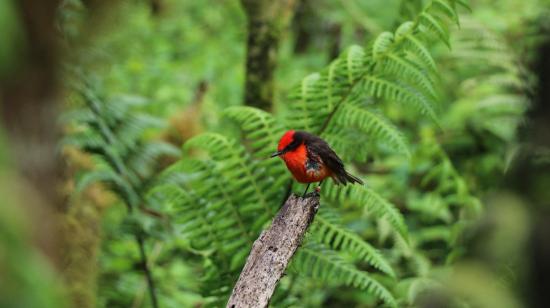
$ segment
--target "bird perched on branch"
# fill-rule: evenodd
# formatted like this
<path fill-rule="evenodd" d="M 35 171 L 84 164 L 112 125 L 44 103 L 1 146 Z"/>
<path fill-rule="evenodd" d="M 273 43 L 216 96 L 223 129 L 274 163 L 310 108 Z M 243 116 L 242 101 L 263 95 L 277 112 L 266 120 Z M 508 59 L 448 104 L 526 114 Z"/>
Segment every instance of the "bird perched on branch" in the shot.
<path fill-rule="evenodd" d="M 280 156 L 283 160 L 295 179 L 301 183 L 308 183 L 304 195 L 304 197 L 311 183 L 316 182 L 320 182 L 316 190 L 320 189 L 321 182 L 328 177 L 331 177 L 336 184 L 358 183 L 363 184 L 362 180 L 352 175 L 345 170 L 343 162 L 324 140 L 317 136 L 303 131 L 298 131 L 290 130 L 285 133 L 280 140 L 278 146 L 277 151 L 270 156 L 273 157 Z"/>

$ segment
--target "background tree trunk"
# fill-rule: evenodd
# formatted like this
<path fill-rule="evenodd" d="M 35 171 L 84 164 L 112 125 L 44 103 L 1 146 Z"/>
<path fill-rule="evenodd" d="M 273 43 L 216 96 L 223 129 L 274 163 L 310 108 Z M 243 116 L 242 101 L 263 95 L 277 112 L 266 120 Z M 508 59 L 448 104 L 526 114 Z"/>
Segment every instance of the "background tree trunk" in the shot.
<path fill-rule="evenodd" d="M 9 71 L 0 73 L 0 109 L 1 123 L 9 140 L 11 154 L 24 181 L 23 185 L 28 186 L 36 197 L 32 199 L 36 201 L 23 204 L 33 224 L 33 240 L 52 261 L 55 265 L 60 265 L 59 246 L 61 237 L 57 233 L 55 212 L 62 208 L 63 202 L 59 195 L 60 163 L 56 155 L 58 136 L 56 128 L 57 115 L 58 85 L 57 71 L 58 63 L 58 47 L 56 33 L 54 28 L 56 12 L 59 0 L 45 0 L 41 1 L 21 0 L 15 2 L 24 42 L 16 52 L 20 55 L 12 61 L 20 60 Z"/>
<path fill-rule="evenodd" d="M 97 265 L 97 252 L 100 242 L 99 231 L 102 208 L 94 207 L 94 202 L 84 202 L 80 199 L 69 206 L 66 194 L 62 193 L 65 185 L 62 180 L 67 168 L 62 164 L 58 149 L 60 134 L 57 123 L 62 98 L 60 78 L 61 70 L 60 60 L 63 54 L 60 44 L 60 34 L 56 28 L 56 15 L 61 4 L 60 0 L 20 0 L 13 3 L 22 42 L 17 41 L 11 46 L 17 55 L 8 60 L 13 63 L 8 70 L 0 71 L 0 129 L 7 135 L 10 155 L 21 178 L 14 186 L 22 189 L 9 191 L 22 197 L 16 206 L 22 208 L 31 227 L 32 245 L 37 246 L 66 281 L 67 291 L 75 307 L 95 307 Z M 97 4 L 102 1 L 91 1 Z"/>
<path fill-rule="evenodd" d="M 297 0 L 241 0 L 242 5 L 247 17 L 247 25 L 248 31 L 246 65 L 246 76 L 244 98 L 244 104 L 267 110 L 271 109 L 273 103 L 274 91 L 274 83 L 273 76 L 277 61 L 277 51 L 282 32 L 287 28 L 294 12 Z"/>

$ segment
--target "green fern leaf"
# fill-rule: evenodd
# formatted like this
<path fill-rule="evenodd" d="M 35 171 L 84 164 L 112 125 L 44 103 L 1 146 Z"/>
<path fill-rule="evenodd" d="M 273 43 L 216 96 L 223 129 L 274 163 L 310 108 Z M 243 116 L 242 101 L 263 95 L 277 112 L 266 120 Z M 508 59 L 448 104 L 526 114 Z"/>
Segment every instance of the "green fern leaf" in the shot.
<path fill-rule="evenodd" d="M 95 183 L 101 183 L 109 185 L 120 186 L 125 186 L 125 181 L 119 176 L 113 172 L 109 169 L 103 169 L 99 170 L 96 170 L 84 173 L 81 177 L 77 179 L 75 190 L 80 193 L 84 191 L 86 188 Z"/>
<path fill-rule="evenodd" d="M 103 139 L 97 134 L 88 130 L 88 131 L 81 132 L 66 136 L 60 142 L 61 146 L 72 146 L 92 154 L 101 154 L 105 153 L 105 149 L 107 145 Z"/>
<path fill-rule="evenodd" d="M 350 161 L 365 162 L 369 155 L 372 149 L 372 143 L 369 139 L 369 135 L 353 126 L 346 127 L 342 127 L 339 122 L 340 120 L 340 109 L 336 114 L 334 122 L 325 130 L 323 137 L 336 152 L 343 157 Z"/>
<path fill-rule="evenodd" d="M 224 112 L 225 116 L 237 123 L 242 133 L 242 141 L 251 157 L 254 161 L 250 164 L 253 166 L 254 174 L 259 174 L 264 178 L 257 178 L 268 199 L 272 198 L 281 199 L 278 196 L 284 195 L 285 185 L 290 180 L 290 176 L 283 163 L 278 159 L 272 159 L 269 155 L 276 151 L 279 138 L 284 130 L 271 114 L 255 108 L 247 107 L 231 107 Z"/>
<path fill-rule="evenodd" d="M 147 130 L 154 129 L 165 129 L 167 126 L 166 122 L 156 117 L 151 116 L 144 114 L 132 114 L 122 119 L 123 122 L 115 127 L 112 127 L 118 140 L 123 143 L 129 145 L 134 145 L 143 135 Z"/>
<path fill-rule="evenodd" d="M 470 12 L 472 12 L 472 10 L 467 0 L 453 0 L 453 2 L 458 4 Z"/>
<path fill-rule="evenodd" d="M 316 217 L 312 228 L 314 231 L 314 235 L 320 238 L 320 241 L 333 249 L 348 251 L 352 254 L 360 258 L 377 269 L 395 278 L 395 273 L 387 260 L 383 257 L 381 253 L 367 242 L 351 231 L 333 221 L 321 212 Z"/>
<path fill-rule="evenodd" d="M 447 3 L 449 2 L 445 0 L 434 0 L 432 3 L 432 7 L 436 8 L 437 9 L 450 18 L 456 23 L 458 27 L 460 27 L 460 23 L 458 15 L 454 7 L 454 1 L 451 1 L 451 4 Z"/>
<path fill-rule="evenodd" d="M 407 21 L 405 22 L 404 22 L 396 29 L 395 34 L 395 41 L 399 42 L 401 41 L 413 33 L 415 29 L 415 23 L 411 21 Z"/>
<path fill-rule="evenodd" d="M 243 237 L 239 232 L 239 227 L 238 222 L 234 220 L 232 215 L 227 215 L 227 211 L 222 211 L 223 217 L 220 217 L 220 213 L 215 213 L 216 208 L 212 203 L 208 203 L 203 199 L 196 195 L 192 189 L 186 189 L 176 185 L 163 185 L 155 188 L 150 194 L 158 194 L 162 196 L 163 203 L 170 204 L 172 209 L 170 212 L 175 218 L 174 222 L 177 227 L 176 231 L 187 244 L 187 248 L 194 253 L 209 255 L 214 251 L 218 252 L 217 256 L 229 263 L 230 256 L 223 253 L 226 250 L 224 242 L 220 240 L 230 231 L 239 233 L 232 240 L 232 244 L 243 247 L 247 246 L 247 237 Z M 229 253 L 234 253 L 230 249 Z"/>
<path fill-rule="evenodd" d="M 404 36 L 403 40 L 408 47 L 410 47 L 407 52 L 417 57 L 433 71 L 437 71 L 437 66 L 427 47 L 417 38 L 413 34 L 408 34 Z"/>
<path fill-rule="evenodd" d="M 273 214 L 273 209 L 274 203 L 271 203 L 267 200 L 278 200 L 277 196 L 280 192 L 280 187 L 284 187 L 278 178 L 274 183 L 272 178 L 267 180 L 264 173 L 259 173 L 254 164 L 250 162 L 249 158 L 242 146 L 221 135 L 212 133 L 205 133 L 189 139 L 184 146 L 185 150 L 194 149 L 199 149 L 206 150 L 215 163 L 214 169 L 210 169 L 211 177 L 214 178 L 221 176 L 225 177 L 227 180 L 225 185 L 233 198 L 239 199 L 247 205 L 251 205 L 253 210 L 258 205 L 264 208 L 266 214 Z M 205 179 L 207 182 L 212 180 Z M 281 186 L 273 186 L 277 184 Z"/>
<path fill-rule="evenodd" d="M 437 17 L 427 12 L 423 12 L 419 17 L 421 24 L 425 26 L 429 30 L 430 30 L 436 34 L 440 40 L 444 42 L 451 49 L 450 41 L 450 37 L 449 32 L 446 26 L 443 22 L 439 21 Z"/>
<path fill-rule="evenodd" d="M 357 269 L 352 265 L 345 262 L 335 254 L 328 250 L 322 248 L 321 246 L 310 243 L 306 246 L 300 248 L 296 254 L 292 262 L 292 267 L 298 270 L 300 274 L 306 274 L 316 279 L 336 281 L 342 284 L 364 290 L 383 301 L 387 305 L 391 307 L 397 307 L 397 304 L 392 294 L 381 284 L 366 273 Z"/>
<path fill-rule="evenodd" d="M 428 115 L 432 120 L 436 122 L 438 121 L 436 113 L 434 108 L 435 102 L 426 97 L 412 88 L 402 84 L 398 84 L 392 81 L 376 76 L 366 76 L 365 79 L 364 88 L 372 97 L 382 98 L 400 103 L 406 106 L 411 104 L 424 114 Z"/>
<path fill-rule="evenodd" d="M 350 203 L 364 208 L 366 212 L 370 213 L 379 219 L 384 219 L 389 222 L 396 232 L 408 243 L 408 231 L 403 217 L 396 207 L 371 189 L 364 186 L 352 185 L 342 187 L 328 182 L 323 188 L 322 191 L 323 196 L 330 200 L 343 204 Z"/>
<path fill-rule="evenodd" d="M 348 49 L 346 53 L 344 54 L 346 62 L 346 67 L 348 82 L 351 85 L 355 84 L 364 75 L 367 62 L 364 49 L 362 47 L 355 45 L 351 45 Z"/>
<path fill-rule="evenodd" d="M 132 156 L 126 159 L 128 167 L 130 168 L 143 178 L 148 178 L 152 176 L 159 161 L 162 156 L 176 158 L 180 156 L 180 150 L 176 147 L 168 143 L 157 141 L 152 141 L 144 144 L 136 149 Z"/>
<path fill-rule="evenodd" d="M 394 41 L 394 37 L 393 33 L 389 32 L 383 32 L 376 38 L 373 44 L 372 51 L 373 58 L 376 60 L 380 58 L 381 55 L 386 53 L 388 50 L 390 46 Z"/>
<path fill-rule="evenodd" d="M 389 53 L 385 58 L 382 65 L 378 67 L 384 72 L 391 74 L 397 78 L 403 79 L 409 81 L 414 84 L 425 93 L 429 96 L 435 98 L 438 96 L 435 89 L 433 81 L 428 71 L 420 69 L 422 68 L 411 60 L 400 56 L 394 53 Z"/>
<path fill-rule="evenodd" d="M 72 124 L 77 125 L 88 124 L 92 124 L 96 121 L 95 116 L 89 109 L 84 109 L 80 108 L 82 109 L 77 109 L 65 112 L 59 117 L 59 122 L 63 124 Z"/>
<path fill-rule="evenodd" d="M 347 104 L 338 111 L 335 121 L 342 126 L 347 125 L 356 127 L 368 136 L 375 140 L 380 140 L 388 144 L 398 151 L 405 154 L 408 157 L 410 157 L 410 153 L 407 141 L 398 129 L 380 115 L 365 108 L 360 108 L 350 104 Z"/>
<path fill-rule="evenodd" d="M 226 109 L 223 114 L 228 118 L 232 120 L 238 124 L 240 129 L 243 134 L 243 140 L 246 146 L 250 146 L 252 155 L 255 159 L 264 160 L 274 151 L 273 147 L 277 144 L 280 137 L 276 132 L 282 132 L 283 128 L 278 123 L 274 117 L 269 113 L 259 109 L 243 106 L 237 106 Z"/>
<path fill-rule="evenodd" d="M 303 79 L 299 87 L 294 90 L 289 96 L 292 102 L 290 106 L 291 108 L 291 113 L 288 120 L 291 127 L 302 130 L 313 131 L 319 128 L 322 123 L 321 119 L 328 114 L 326 106 L 326 93 L 323 80 L 320 73 L 315 73 L 309 75 Z"/>
<path fill-rule="evenodd" d="M 366 72 L 369 61 L 365 53 L 364 49 L 358 46 L 352 46 L 337 59 L 332 62 L 327 69 L 320 73 L 311 74 L 302 80 L 301 84 L 294 88 L 289 97 L 291 101 L 288 117 L 289 127 L 314 132 L 319 132 L 326 118 L 336 107 L 350 92 L 351 88 L 363 77 Z"/>

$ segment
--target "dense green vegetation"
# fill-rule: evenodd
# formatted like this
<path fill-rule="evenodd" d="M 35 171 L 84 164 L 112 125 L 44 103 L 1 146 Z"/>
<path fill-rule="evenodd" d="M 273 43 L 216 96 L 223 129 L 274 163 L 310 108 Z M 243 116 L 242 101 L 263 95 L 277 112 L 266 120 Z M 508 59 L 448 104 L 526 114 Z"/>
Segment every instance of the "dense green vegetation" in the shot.
<path fill-rule="evenodd" d="M 273 307 L 522 307 L 528 303 L 522 286 L 529 264 L 521 258 L 529 232 L 528 202 L 501 192 L 503 182 L 525 144 L 519 131 L 535 93 L 537 78 L 531 70 L 548 21 L 549 6 L 541 0 L 491 2 L 486 0 L 290 1 L 291 22 L 278 24 L 272 106 L 263 111 L 244 99 L 247 79 L 247 17 L 240 1 L 120 1 L 94 6 L 86 1 L 64 0 L 57 9 L 56 28 L 62 47 L 63 109 L 58 119 L 63 132 L 58 148 L 66 164 L 62 191 L 66 205 L 58 214 L 63 238 L 59 290 L 54 287 L 55 274 L 34 253 L 13 242 L 24 241 L 23 224 L 0 224 L 0 241 L 10 247 L 9 255 L 0 250 L 0 270 L 20 281 L 29 297 L 20 307 L 57 306 L 64 293 L 67 304 L 82 307 L 223 307 L 256 238 L 267 227 L 290 192 L 301 193 L 305 187 L 294 182 L 281 160 L 268 158 L 287 129 L 305 130 L 323 137 L 366 184 L 342 187 L 327 181 L 321 189 L 321 208 L 271 301 Z M 14 306 L 19 294 L 3 286 L 0 278 L 0 306 Z M 20 259 L 40 280 L 29 281 L 29 272 L 12 271 L 16 263 L 7 257 Z M 8 179 L 7 159 L 0 155 L 0 184 Z M 0 46 L 0 70 L 12 52 Z M 0 222 L 20 214 L 3 213 L 0 208 Z M 35 288 L 42 285 L 52 287 L 39 294 Z M 15 202 L 1 193 L 0 202 Z"/>

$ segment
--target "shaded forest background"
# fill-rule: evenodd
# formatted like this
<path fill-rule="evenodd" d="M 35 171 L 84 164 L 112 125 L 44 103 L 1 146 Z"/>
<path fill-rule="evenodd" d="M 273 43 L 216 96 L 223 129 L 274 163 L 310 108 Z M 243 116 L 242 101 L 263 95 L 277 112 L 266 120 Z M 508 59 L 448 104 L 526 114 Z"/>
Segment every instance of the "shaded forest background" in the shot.
<path fill-rule="evenodd" d="M 84 0 L 41 1 L 2 1 L 0 8 L 0 102 L 1 106 L 0 171 L 0 307 L 186 307 L 221 306 L 249 249 L 250 242 L 232 250 L 233 239 L 205 242 L 203 217 L 226 214 L 207 201 L 219 199 L 226 209 L 237 197 L 213 195 L 211 187 L 221 187 L 216 179 L 234 176 L 222 168 L 238 159 L 216 156 L 213 134 L 227 138 L 235 151 L 249 157 L 276 149 L 272 141 L 287 129 L 321 117 L 315 106 L 294 102 L 298 89 L 307 87 L 312 75 L 340 59 L 350 59 L 350 46 L 363 45 L 368 52 L 380 47 L 382 32 L 395 31 L 407 20 L 416 20 L 433 1 L 282 0 L 276 1 L 116 1 Z M 401 307 L 545 307 L 550 264 L 549 195 L 549 125 L 548 94 L 550 5 L 544 0 L 469 1 L 470 10 L 458 5 L 459 27 L 451 17 L 441 36 L 449 35 L 449 49 L 440 37 L 425 39 L 437 70 L 430 84 L 420 84 L 438 97 L 436 121 L 388 98 L 364 87 L 365 98 L 351 100 L 324 135 L 367 182 L 366 197 L 379 196 L 384 208 L 379 216 L 370 201 L 353 199 L 359 192 L 327 186 L 322 212 L 293 268 L 282 281 L 272 302 L 273 307 L 369 307 L 395 303 Z M 282 164 L 271 160 L 272 170 L 255 169 L 268 178 L 258 195 L 275 196 L 266 206 L 240 213 L 244 237 L 253 238 L 270 220 L 288 189 L 287 175 L 276 178 Z M 202 209 L 190 208 L 175 190 L 151 184 L 156 177 L 175 177 L 191 191 L 201 193 Z M 112 157 L 124 157 L 125 150 L 136 155 L 120 162 L 137 176 L 121 176 L 135 191 L 127 193 L 125 184 L 105 173 Z M 270 131 L 269 143 L 253 141 L 246 121 L 256 117 L 270 123 L 270 129 L 247 123 L 259 132 Z M 90 147 L 93 133 L 117 135 L 118 142 Z M 238 228 L 220 218 L 211 225 L 222 233 Z M 206 176 L 195 169 L 202 163 L 219 172 Z M 370 279 L 381 288 L 362 287 Z M 372 113 L 369 123 L 359 107 Z M 298 192 L 304 188 L 294 183 L 289 189 Z M 264 110 L 233 109 L 243 105 Z M 351 122 L 354 130 L 342 129 Z"/>

